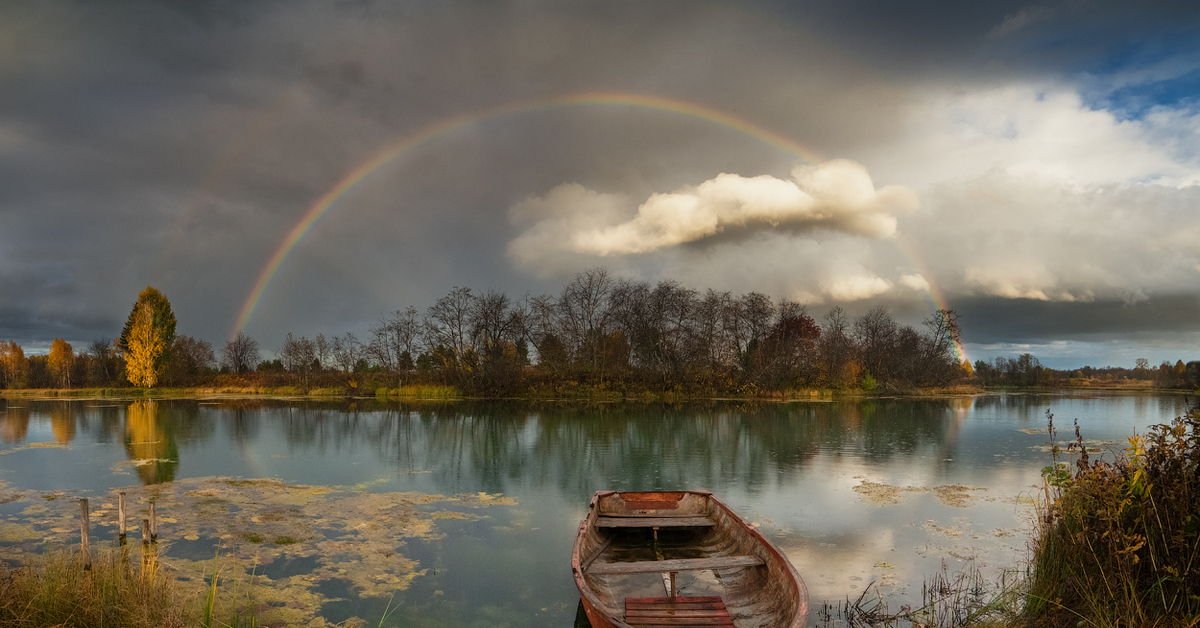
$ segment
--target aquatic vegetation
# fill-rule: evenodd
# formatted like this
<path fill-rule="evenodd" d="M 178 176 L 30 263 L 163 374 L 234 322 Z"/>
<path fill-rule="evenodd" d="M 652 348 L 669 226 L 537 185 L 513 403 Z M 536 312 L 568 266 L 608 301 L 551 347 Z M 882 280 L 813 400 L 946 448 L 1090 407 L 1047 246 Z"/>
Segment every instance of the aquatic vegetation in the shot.
<path fill-rule="evenodd" d="M 854 628 L 924 627 L 929 628 L 999 628 L 1021 625 L 1020 615 L 1024 593 L 1023 582 L 1016 572 L 1003 572 L 998 582 L 989 582 L 972 562 L 961 569 L 951 572 L 944 561 L 941 570 L 926 579 L 922 586 L 921 606 L 902 605 L 898 608 L 891 608 L 880 591 L 879 586 L 886 586 L 885 582 L 873 583 L 867 586 L 855 600 L 846 599 L 844 603 L 835 605 L 825 604 L 814 610 L 814 618 L 820 627 L 848 626 Z"/>
<path fill-rule="evenodd" d="M 986 491 L 986 489 L 969 487 L 961 485 L 947 485 L 930 488 L 910 486 L 898 487 L 876 482 L 863 481 L 852 489 L 860 495 L 860 499 L 867 502 L 878 504 L 897 504 L 901 502 L 904 495 L 913 494 L 932 493 L 943 504 L 954 507 L 965 508 L 973 504 L 976 498 L 971 492 Z M 982 498 L 990 502 L 992 498 Z"/>
<path fill-rule="evenodd" d="M 157 507 L 160 561 L 181 596 L 196 600 L 218 596 L 198 605 L 214 605 L 208 625 L 246 625 L 246 610 L 251 610 L 256 625 L 330 625 L 321 615 L 322 605 L 337 600 L 329 591 L 352 591 L 356 597 L 387 599 L 427 573 L 427 569 L 404 554 L 407 542 L 440 540 L 439 520 L 476 521 L 486 516 L 478 511 L 495 506 L 516 504 L 516 500 L 500 495 L 481 493 L 447 496 L 408 492 L 368 492 L 369 483 L 353 487 L 288 485 L 277 480 L 217 477 L 182 480 L 164 484 L 125 487 L 131 523 L 148 516 L 148 500 L 153 498 Z M 78 508 L 74 500 L 62 499 L 27 508 L 20 516 L 0 523 L 0 540 L 14 544 L 5 547 L 6 558 L 34 565 L 41 547 L 69 547 L 78 541 Z M 92 498 L 97 507 L 92 511 L 93 537 L 115 536 L 116 514 L 115 495 Z M 194 544 L 171 545 L 181 540 L 195 543 L 204 539 L 220 545 L 219 569 L 211 556 L 196 555 Z M 14 494 L 17 499 L 34 500 L 39 493 Z M 287 566 L 298 560 L 306 566 L 298 571 Z M 342 626 L 361 625 L 361 620 L 351 618 Z M 214 578 L 221 579 L 221 591 L 214 589 Z M 132 524 L 131 535 L 136 536 L 137 525 Z"/>

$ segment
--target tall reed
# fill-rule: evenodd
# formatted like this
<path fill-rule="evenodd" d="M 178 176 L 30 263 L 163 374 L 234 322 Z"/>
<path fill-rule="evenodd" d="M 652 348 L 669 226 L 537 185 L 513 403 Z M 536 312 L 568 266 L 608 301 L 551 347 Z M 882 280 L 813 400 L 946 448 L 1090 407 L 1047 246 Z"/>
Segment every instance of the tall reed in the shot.
<path fill-rule="evenodd" d="M 0 565 L 0 626 L 17 628 L 51 626 L 70 628 L 116 626 L 136 628 L 180 627 L 185 625 L 185 618 L 178 600 L 179 591 L 175 579 L 161 570 L 156 560 L 139 567 L 130 565 L 125 554 L 115 550 L 106 550 L 96 553 L 91 570 L 83 570 L 79 554 L 62 551 L 50 553 L 33 564 L 10 570 Z"/>
<path fill-rule="evenodd" d="M 1047 426 L 1054 463 L 1043 470 L 1047 500 L 1036 531 L 1025 617 L 1035 625 L 1112 627 L 1123 626 L 1200 626 L 1200 410 L 1195 406 L 1169 424 L 1153 426 L 1147 434 L 1128 437 L 1128 446 L 1111 461 L 1091 457 L 1076 423 L 1074 440 L 1064 449 L 1058 445 L 1052 414 L 1047 410 Z"/>

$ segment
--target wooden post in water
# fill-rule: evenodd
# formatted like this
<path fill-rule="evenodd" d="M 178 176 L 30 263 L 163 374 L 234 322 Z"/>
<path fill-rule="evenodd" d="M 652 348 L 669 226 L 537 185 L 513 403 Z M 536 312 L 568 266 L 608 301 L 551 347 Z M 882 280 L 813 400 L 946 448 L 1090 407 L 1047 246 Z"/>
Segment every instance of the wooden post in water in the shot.
<path fill-rule="evenodd" d="M 120 492 L 118 498 L 118 527 L 119 535 L 118 539 L 121 546 L 125 546 L 126 542 L 126 492 Z"/>
<path fill-rule="evenodd" d="M 81 552 L 85 570 L 90 570 L 92 567 L 92 560 L 90 548 L 90 538 L 88 500 L 85 498 L 80 499 L 81 519 Z"/>
<path fill-rule="evenodd" d="M 157 541 L 157 523 L 155 502 L 151 499 L 149 507 L 149 522 L 150 540 L 152 543 Z"/>
<path fill-rule="evenodd" d="M 142 578 L 145 579 L 148 575 L 153 560 L 152 556 L 151 533 L 151 525 L 149 519 L 142 519 L 142 551 L 143 563 Z"/>

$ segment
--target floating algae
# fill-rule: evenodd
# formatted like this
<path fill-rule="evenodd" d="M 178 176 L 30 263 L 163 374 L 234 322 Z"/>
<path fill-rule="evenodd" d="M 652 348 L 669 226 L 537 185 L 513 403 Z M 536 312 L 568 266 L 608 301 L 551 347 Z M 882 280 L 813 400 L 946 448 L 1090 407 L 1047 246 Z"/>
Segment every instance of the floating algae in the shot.
<path fill-rule="evenodd" d="M 116 525 L 116 513 L 111 504 L 120 490 L 127 493 L 129 532 L 137 539 L 138 521 L 149 517 L 148 501 L 155 501 L 162 562 L 190 592 L 201 593 L 216 571 L 229 590 L 250 591 L 260 625 L 331 626 L 320 614 L 323 604 L 337 600 L 327 592 L 351 590 L 358 597 L 388 598 L 428 571 L 404 554 L 407 542 L 441 540 L 437 520 L 477 521 L 487 516 L 477 511 L 496 505 L 516 505 L 516 499 L 496 494 L 481 493 L 447 496 L 410 492 L 369 493 L 365 489 L 374 482 L 351 487 L 288 485 L 277 480 L 216 477 L 181 480 L 148 486 L 131 486 L 93 499 L 100 507 L 91 512 L 94 531 Z M 13 544 L 5 547 L 6 557 L 26 561 L 43 551 L 46 544 L 70 547 L 78 542 L 78 508 L 75 499 L 39 502 L 22 512 L 22 520 L 0 523 L 0 539 Z M 219 555 L 215 560 L 209 550 L 197 553 L 196 541 L 213 540 Z M 116 530 L 109 529 L 93 541 L 107 543 Z M 286 575 L 298 559 L 306 572 Z M 361 621 L 351 617 L 340 626 L 361 625 Z M 38 494 L 16 494 L 17 499 L 33 500 Z M 228 600 L 244 607 L 248 600 Z M 171 541 L 187 541 L 173 549 Z M 335 581 L 343 584 L 330 587 L 322 585 Z"/>
<path fill-rule="evenodd" d="M 864 481 L 852 489 L 858 493 L 863 501 L 878 504 L 901 504 L 902 497 L 907 494 L 932 493 L 942 503 L 949 506 L 963 508 L 973 505 L 975 497 L 971 492 L 976 491 L 984 491 L 988 489 L 968 487 L 961 485 L 947 485 L 930 488 L 909 486 L 905 487 L 898 487 L 876 482 Z"/>
<path fill-rule="evenodd" d="M 905 493 L 919 493 L 928 492 L 928 489 L 917 487 L 898 487 L 880 483 L 864 481 L 852 490 L 860 494 L 860 499 L 874 504 L 899 504 L 901 500 L 901 495 Z"/>
<path fill-rule="evenodd" d="M 49 442 L 36 442 L 26 443 L 6 450 L 0 451 L 0 455 L 8 454 L 24 450 L 35 449 L 71 449 L 68 443 Z"/>
<path fill-rule="evenodd" d="M 933 491 L 938 500 L 945 505 L 962 508 L 968 507 L 973 504 L 975 497 L 970 493 L 973 491 L 985 491 L 988 489 L 980 488 L 974 488 L 961 485 L 936 486 Z"/>

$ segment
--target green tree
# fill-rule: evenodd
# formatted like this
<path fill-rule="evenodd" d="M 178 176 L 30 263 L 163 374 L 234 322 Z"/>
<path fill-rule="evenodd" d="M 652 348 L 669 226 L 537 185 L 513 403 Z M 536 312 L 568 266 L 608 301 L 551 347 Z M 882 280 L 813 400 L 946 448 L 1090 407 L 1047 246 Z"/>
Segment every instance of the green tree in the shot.
<path fill-rule="evenodd" d="M 148 287 L 140 292 L 117 342 L 118 349 L 129 359 L 131 333 L 139 310 L 143 305 L 149 308 L 151 319 L 151 327 L 161 343 L 163 348 L 154 361 L 155 381 L 161 378 L 168 365 L 170 350 L 175 340 L 176 333 L 176 318 L 165 295 L 153 287 Z M 134 381 L 132 376 L 127 374 L 131 382 Z"/>
<path fill-rule="evenodd" d="M 160 371 L 156 365 L 166 351 L 167 345 L 155 324 L 154 307 L 148 303 L 144 303 L 136 307 L 132 316 L 133 322 L 126 340 L 125 350 L 128 380 L 135 385 L 150 388 L 157 383 Z"/>

